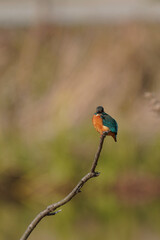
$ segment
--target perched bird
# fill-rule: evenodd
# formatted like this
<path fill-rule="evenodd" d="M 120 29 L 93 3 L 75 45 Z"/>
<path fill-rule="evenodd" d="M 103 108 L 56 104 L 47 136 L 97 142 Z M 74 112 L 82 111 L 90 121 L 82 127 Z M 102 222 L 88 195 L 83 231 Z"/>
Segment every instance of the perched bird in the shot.
<path fill-rule="evenodd" d="M 117 138 L 118 126 L 117 122 L 111 116 L 104 112 L 104 108 L 102 106 L 98 106 L 96 109 L 96 111 L 92 119 L 93 124 L 95 128 L 101 135 L 104 134 L 112 136 L 115 141 L 116 142 L 117 142 Z"/>

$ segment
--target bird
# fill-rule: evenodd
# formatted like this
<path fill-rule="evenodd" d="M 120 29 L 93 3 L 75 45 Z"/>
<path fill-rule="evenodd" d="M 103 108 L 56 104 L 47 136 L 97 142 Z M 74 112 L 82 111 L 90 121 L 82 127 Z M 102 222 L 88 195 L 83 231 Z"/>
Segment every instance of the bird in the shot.
<path fill-rule="evenodd" d="M 115 142 L 117 142 L 118 125 L 115 119 L 114 119 L 108 114 L 104 112 L 104 108 L 102 106 L 98 106 L 96 109 L 96 111 L 93 116 L 92 121 L 93 125 L 97 131 L 98 132 L 102 135 L 107 135 L 112 136 Z"/>

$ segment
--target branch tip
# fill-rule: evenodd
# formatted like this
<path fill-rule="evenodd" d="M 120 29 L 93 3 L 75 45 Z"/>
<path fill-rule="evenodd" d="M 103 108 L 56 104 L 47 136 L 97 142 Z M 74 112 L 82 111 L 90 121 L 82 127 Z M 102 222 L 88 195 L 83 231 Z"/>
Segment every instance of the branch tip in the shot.
<path fill-rule="evenodd" d="M 63 210 L 61 209 L 59 210 L 58 210 L 54 212 L 49 213 L 45 216 L 51 216 L 55 215 Z"/>
<path fill-rule="evenodd" d="M 100 172 L 94 172 L 94 177 L 98 177 L 100 174 Z"/>

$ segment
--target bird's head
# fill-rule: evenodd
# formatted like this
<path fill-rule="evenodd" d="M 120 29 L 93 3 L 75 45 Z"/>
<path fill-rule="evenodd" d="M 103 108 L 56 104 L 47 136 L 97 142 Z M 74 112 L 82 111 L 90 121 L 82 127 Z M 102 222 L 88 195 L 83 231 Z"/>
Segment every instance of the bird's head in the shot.
<path fill-rule="evenodd" d="M 96 109 L 96 113 L 99 114 L 103 113 L 104 112 L 104 108 L 102 106 L 98 106 Z"/>

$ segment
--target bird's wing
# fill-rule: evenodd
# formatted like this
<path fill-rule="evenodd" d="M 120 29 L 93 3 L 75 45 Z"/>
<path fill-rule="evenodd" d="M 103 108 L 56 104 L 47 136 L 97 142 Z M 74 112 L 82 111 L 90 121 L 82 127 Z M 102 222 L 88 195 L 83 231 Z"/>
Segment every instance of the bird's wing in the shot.
<path fill-rule="evenodd" d="M 106 114 L 102 114 L 101 116 L 104 127 L 105 126 L 109 127 L 110 131 L 115 132 L 113 133 L 117 133 L 118 129 L 118 125 L 116 121 L 114 120 L 116 119 L 114 119 L 109 115 L 105 113 Z"/>

